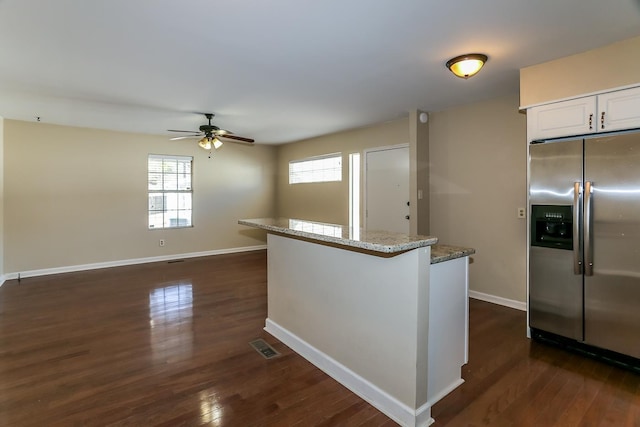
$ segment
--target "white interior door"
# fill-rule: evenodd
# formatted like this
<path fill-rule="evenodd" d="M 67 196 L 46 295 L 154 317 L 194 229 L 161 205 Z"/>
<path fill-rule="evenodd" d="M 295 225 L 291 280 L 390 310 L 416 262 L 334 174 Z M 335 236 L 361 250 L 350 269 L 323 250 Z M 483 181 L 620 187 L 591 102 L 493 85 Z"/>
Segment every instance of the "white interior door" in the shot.
<path fill-rule="evenodd" d="M 409 148 L 405 145 L 367 151 L 365 161 L 365 180 L 366 228 L 370 230 L 383 230 L 404 233 L 408 234 L 410 229 L 409 216 L 409 193 L 410 171 Z"/>

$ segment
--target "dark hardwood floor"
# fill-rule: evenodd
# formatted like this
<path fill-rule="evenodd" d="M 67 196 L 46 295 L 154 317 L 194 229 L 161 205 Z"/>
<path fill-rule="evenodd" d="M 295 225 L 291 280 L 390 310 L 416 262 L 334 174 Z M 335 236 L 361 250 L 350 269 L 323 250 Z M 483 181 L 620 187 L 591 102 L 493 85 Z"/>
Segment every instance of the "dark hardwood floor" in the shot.
<path fill-rule="evenodd" d="M 396 424 L 263 331 L 266 314 L 266 253 L 256 252 L 192 259 L 171 263 L 157 263 L 7 281 L 0 289 L 0 426 L 392 426 Z M 640 376 L 632 373 L 525 339 L 525 313 L 473 300 L 470 304 L 470 363 L 463 368 L 464 384 L 432 408 L 436 426 L 640 426 Z M 247 344 L 255 338 L 264 338 L 282 355 L 267 361 Z"/>

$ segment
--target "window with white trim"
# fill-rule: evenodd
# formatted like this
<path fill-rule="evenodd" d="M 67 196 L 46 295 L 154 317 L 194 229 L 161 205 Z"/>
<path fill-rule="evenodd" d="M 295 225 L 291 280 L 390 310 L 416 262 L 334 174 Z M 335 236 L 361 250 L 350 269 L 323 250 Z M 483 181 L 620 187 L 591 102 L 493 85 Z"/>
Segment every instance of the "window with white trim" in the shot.
<path fill-rule="evenodd" d="M 192 227 L 192 157 L 149 154 L 148 159 L 148 229 L 154 229 Z"/>
<path fill-rule="evenodd" d="M 342 181 L 342 153 L 335 153 L 326 155 L 291 161 L 289 163 L 289 184 Z"/>

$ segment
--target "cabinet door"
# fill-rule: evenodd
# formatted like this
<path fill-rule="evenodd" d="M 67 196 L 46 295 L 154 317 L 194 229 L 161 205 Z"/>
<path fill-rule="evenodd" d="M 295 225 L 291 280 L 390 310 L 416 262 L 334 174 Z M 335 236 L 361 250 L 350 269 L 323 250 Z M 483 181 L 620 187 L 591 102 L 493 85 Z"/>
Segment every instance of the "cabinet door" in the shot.
<path fill-rule="evenodd" d="M 599 132 L 603 132 L 626 129 L 640 128 L 640 87 L 622 90 L 600 95 L 598 97 L 598 105 L 597 128 Z"/>
<path fill-rule="evenodd" d="M 531 108 L 527 112 L 528 141 L 567 136 L 586 134 L 596 132 L 596 97 L 592 96 L 548 104 Z"/>

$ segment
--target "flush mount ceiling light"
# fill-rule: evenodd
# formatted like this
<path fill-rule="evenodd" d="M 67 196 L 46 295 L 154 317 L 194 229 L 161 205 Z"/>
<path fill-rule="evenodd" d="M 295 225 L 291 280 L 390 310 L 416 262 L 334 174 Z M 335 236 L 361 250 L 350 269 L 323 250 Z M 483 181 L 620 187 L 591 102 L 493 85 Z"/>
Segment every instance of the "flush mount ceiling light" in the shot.
<path fill-rule="evenodd" d="M 466 79 L 476 74 L 483 66 L 486 62 L 488 58 L 486 55 L 474 53 L 475 54 L 467 54 L 458 56 L 447 61 L 446 66 L 452 73 L 461 78 Z"/>

